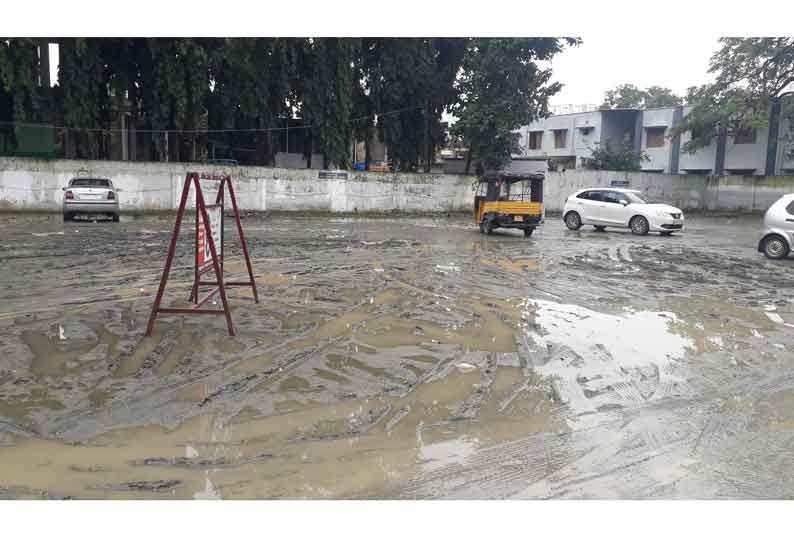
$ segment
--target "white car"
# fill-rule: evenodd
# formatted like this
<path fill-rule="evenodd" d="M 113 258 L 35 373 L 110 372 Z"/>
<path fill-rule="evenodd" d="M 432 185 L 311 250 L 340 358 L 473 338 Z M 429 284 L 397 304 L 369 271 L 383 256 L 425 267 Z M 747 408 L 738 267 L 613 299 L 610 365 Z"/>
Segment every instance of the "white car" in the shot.
<path fill-rule="evenodd" d="M 591 225 L 601 232 L 607 227 L 629 228 L 636 235 L 644 235 L 650 232 L 658 232 L 662 235 L 668 235 L 684 229 L 684 216 L 681 209 L 666 204 L 648 203 L 637 190 L 613 188 L 591 188 L 577 191 L 569 196 L 565 203 L 562 216 L 567 227 L 572 230 L 578 230 L 584 225 Z"/>

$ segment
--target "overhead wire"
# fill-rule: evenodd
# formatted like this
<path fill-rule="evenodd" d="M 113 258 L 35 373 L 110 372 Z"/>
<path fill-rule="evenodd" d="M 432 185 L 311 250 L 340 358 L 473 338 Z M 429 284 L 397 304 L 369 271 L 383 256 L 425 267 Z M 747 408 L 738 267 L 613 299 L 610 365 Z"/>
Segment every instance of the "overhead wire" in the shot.
<path fill-rule="evenodd" d="M 314 124 L 305 124 L 297 126 L 289 126 L 262 128 L 205 129 L 186 129 L 176 128 L 154 129 L 134 129 L 138 133 L 170 133 L 193 134 L 228 133 L 261 133 L 307 129 L 317 126 Z M 117 128 L 96 128 L 61 126 L 52 124 L 9 121 L 0 121 L 0 125 L 22 127 L 51 128 L 57 130 L 80 132 L 89 132 L 110 133 L 129 132 L 129 129 Z M 376 120 L 381 117 L 385 117 L 408 111 L 425 109 L 421 106 L 414 106 L 348 119 L 349 124 L 369 119 Z"/>

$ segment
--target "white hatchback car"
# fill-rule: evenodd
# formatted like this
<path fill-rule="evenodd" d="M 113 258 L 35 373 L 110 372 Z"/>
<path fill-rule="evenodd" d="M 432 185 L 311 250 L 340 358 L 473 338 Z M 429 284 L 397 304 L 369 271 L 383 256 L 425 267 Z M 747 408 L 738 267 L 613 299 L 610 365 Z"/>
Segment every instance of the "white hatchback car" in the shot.
<path fill-rule="evenodd" d="M 570 195 L 565 203 L 562 216 L 567 227 L 572 230 L 577 230 L 584 225 L 591 225 L 601 232 L 607 227 L 629 228 L 636 235 L 644 235 L 650 232 L 658 232 L 665 236 L 684 229 L 684 216 L 682 210 L 666 204 L 648 203 L 637 190 L 613 188 L 593 188 L 578 191 Z"/>

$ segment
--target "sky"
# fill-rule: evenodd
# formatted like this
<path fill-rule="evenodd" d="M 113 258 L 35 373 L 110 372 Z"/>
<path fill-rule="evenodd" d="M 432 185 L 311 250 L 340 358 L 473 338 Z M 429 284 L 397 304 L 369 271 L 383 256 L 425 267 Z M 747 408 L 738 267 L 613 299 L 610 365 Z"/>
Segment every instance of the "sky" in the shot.
<path fill-rule="evenodd" d="M 710 56 L 718 49 L 718 38 L 713 35 L 686 32 L 678 35 L 674 32 L 649 29 L 645 34 L 629 34 L 609 29 L 596 34 L 582 36 L 583 43 L 579 46 L 567 49 L 552 59 L 553 79 L 564 84 L 563 89 L 549 101 L 554 106 L 569 104 L 601 104 L 605 92 L 621 84 L 630 83 L 642 88 L 657 85 L 669 88 L 679 95 L 683 95 L 688 87 L 705 83 L 712 80 L 708 70 Z"/>

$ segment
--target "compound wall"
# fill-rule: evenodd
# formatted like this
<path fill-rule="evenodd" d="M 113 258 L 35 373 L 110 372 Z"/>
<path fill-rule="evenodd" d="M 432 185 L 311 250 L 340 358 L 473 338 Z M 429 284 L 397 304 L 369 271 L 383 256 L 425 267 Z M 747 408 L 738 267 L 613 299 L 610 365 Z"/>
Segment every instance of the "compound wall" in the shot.
<path fill-rule="evenodd" d="M 0 158 L 0 210 L 61 210 L 63 188 L 71 177 L 95 175 L 110 178 L 118 189 L 122 211 L 145 211 L 172 210 L 177 207 L 186 172 L 193 170 L 232 174 L 241 208 L 247 210 L 321 211 L 334 212 L 433 212 L 470 211 L 473 199 L 473 176 L 445 174 L 421 174 L 350 172 L 347 180 L 322 180 L 318 170 L 253 167 L 212 166 L 182 163 L 46 160 L 22 158 Z M 560 212 L 568 195 L 577 190 L 590 187 L 608 187 L 617 180 L 643 192 L 653 200 L 664 201 L 688 211 L 763 211 L 782 194 L 794 192 L 794 176 L 761 177 L 755 176 L 739 176 L 671 175 L 658 173 L 569 170 L 561 172 L 548 172 L 545 187 L 546 210 L 550 212 Z"/>

